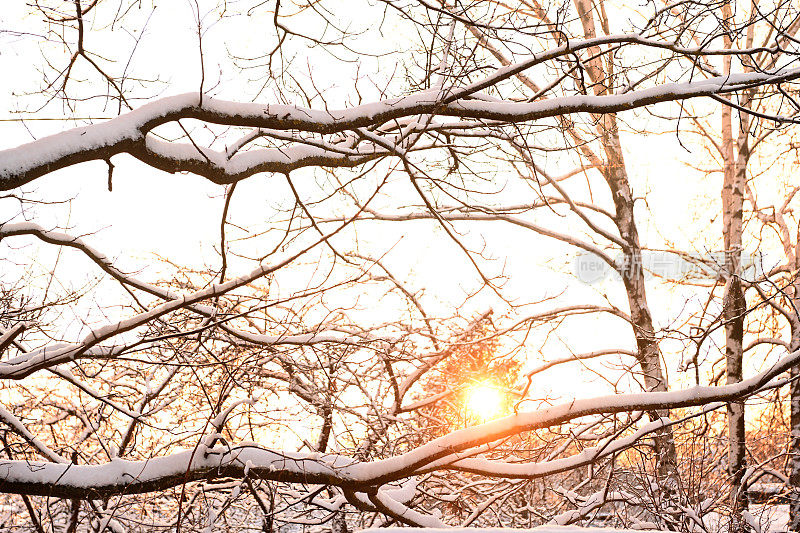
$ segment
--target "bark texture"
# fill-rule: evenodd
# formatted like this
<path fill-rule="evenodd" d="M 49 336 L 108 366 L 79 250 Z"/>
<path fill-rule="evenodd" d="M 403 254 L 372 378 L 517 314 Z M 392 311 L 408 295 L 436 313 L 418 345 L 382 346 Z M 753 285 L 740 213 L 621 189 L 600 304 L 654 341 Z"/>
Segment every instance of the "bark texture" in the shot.
<path fill-rule="evenodd" d="M 634 213 L 634 200 L 625 163 L 616 117 L 613 113 L 596 117 L 597 129 L 604 150 L 605 160 L 601 172 L 611 192 L 615 207 L 614 220 L 622 240 L 622 263 L 618 269 L 624 284 L 630 309 L 630 315 L 637 346 L 637 360 L 641 369 L 646 389 L 650 391 L 668 391 L 668 382 L 662 367 L 661 356 L 647 299 L 640 241 Z M 668 492 L 678 491 L 679 479 L 677 457 L 672 430 L 667 428 L 655 439 L 657 456 L 657 473 Z M 586 62 L 586 69 L 592 84 L 591 90 L 598 96 L 609 94 L 614 75 L 613 62 L 601 62 L 600 48 L 588 50 L 589 56 L 595 58 Z M 581 18 L 585 36 L 589 38 L 596 37 L 595 12 L 600 16 L 602 28 L 607 31 L 602 3 L 593 3 L 588 0 L 575 0 L 575 6 Z M 668 410 L 659 409 L 649 413 L 651 419 L 670 416 Z"/>

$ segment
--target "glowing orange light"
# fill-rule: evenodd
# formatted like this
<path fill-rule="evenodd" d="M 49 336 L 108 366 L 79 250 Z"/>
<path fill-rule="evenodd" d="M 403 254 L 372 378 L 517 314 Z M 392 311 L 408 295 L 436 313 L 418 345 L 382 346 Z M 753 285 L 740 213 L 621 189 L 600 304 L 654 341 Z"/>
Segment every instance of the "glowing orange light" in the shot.
<path fill-rule="evenodd" d="M 502 414 L 504 399 L 502 394 L 497 388 L 485 383 L 481 383 L 470 387 L 466 396 L 466 407 L 471 415 L 481 421 L 492 419 Z"/>

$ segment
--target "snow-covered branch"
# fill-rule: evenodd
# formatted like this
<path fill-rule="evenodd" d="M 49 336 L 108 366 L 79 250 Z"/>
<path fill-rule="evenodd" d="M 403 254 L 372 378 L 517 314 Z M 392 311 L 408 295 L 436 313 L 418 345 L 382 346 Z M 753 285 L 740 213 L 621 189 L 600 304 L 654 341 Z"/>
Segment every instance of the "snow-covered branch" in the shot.
<path fill-rule="evenodd" d="M 270 450 L 253 443 L 207 447 L 201 444 L 190 450 L 142 461 L 114 460 L 106 464 L 92 465 L 61 464 L 11 460 L 0 462 L 0 471 L 4 474 L 0 491 L 74 498 L 96 498 L 125 493 L 129 494 L 161 490 L 195 480 L 219 477 L 241 477 L 246 474 L 263 479 L 339 486 L 361 492 L 423 472 L 438 461 L 438 467 L 480 472 L 484 476 L 536 478 L 587 463 L 630 446 L 643 436 L 665 425 L 668 421 L 657 421 L 643 427 L 631 436 L 607 444 L 597 449 L 588 449 L 577 456 L 549 461 L 540 465 L 508 464 L 460 458 L 460 454 L 482 445 L 525 432 L 557 425 L 591 415 L 696 406 L 741 399 L 759 390 L 776 377 L 800 361 L 800 350 L 786 356 L 767 370 L 739 383 L 718 387 L 696 387 L 680 391 L 625 394 L 577 400 L 533 412 L 525 412 L 480 425 L 455 431 L 401 455 L 371 462 L 364 462 L 336 454 L 304 453 Z"/>
<path fill-rule="evenodd" d="M 11 190 L 61 168 L 93 160 L 107 160 L 116 154 L 129 153 L 158 168 L 171 172 L 186 170 L 202 175 L 218 183 L 231 183 L 258 172 L 287 172 L 305 166 L 349 167 L 358 165 L 387 153 L 375 147 L 343 153 L 309 145 L 239 152 L 229 159 L 225 153 L 209 151 L 187 143 L 168 143 L 149 138 L 148 133 L 158 126 L 184 118 L 191 118 L 214 124 L 282 130 L 296 130 L 321 134 L 330 134 L 377 126 L 399 119 L 416 115 L 434 115 L 518 123 L 577 113 L 613 113 L 660 103 L 733 92 L 766 84 L 776 84 L 800 78 L 800 69 L 787 69 L 770 73 L 748 73 L 715 77 L 700 81 L 666 84 L 616 95 L 556 97 L 532 103 L 523 102 L 458 99 L 443 104 L 439 91 L 423 91 L 407 96 L 339 110 L 324 111 L 280 104 L 256 104 L 225 101 L 192 93 L 162 98 L 110 121 L 67 131 L 0 152 L 0 190 Z"/>

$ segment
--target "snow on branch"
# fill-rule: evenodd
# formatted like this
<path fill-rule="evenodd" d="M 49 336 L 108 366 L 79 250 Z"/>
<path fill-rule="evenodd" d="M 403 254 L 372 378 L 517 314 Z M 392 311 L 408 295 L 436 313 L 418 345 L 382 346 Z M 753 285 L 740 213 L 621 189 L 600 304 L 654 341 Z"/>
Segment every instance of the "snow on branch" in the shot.
<path fill-rule="evenodd" d="M 390 99 L 339 110 L 322 111 L 296 106 L 231 102 L 191 93 L 159 99 L 112 120 L 59 133 L 0 152 L 0 190 L 11 190 L 59 169 L 83 162 L 108 159 L 117 154 L 128 153 L 155 167 L 169 172 L 190 171 L 218 183 L 231 183 L 258 172 L 287 172 L 305 166 L 352 167 L 389 153 L 374 143 L 347 146 L 347 141 L 335 151 L 331 146 L 303 143 L 288 147 L 240 152 L 229 158 L 226 153 L 201 148 L 192 144 L 157 141 L 148 135 L 155 127 L 181 119 L 190 118 L 221 125 L 328 134 L 381 126 L 388 122 L 416 115 L 446 116 L 517 123 L 574 113 L 612 113 L 660 103 L 733 92 L 766 84 L 775 84 L 800 78 L 800 68 L 767 72 L 758 72 L 714 77 L 700 81 L 665 84 L 621 94 L 600 96 L 580 95 L 557 97 L 531 103 L 468 98 L 451 99 L 449 94 L 436 90 L 421 91 L 405 97 Z"/>
<path fill-rule="evenodd" d="M 179 295 L 140 281 L 126 275 L 113 266 L 108 258 L 80 240 L 59 232 L 50 232 L 33 223 L 0 224 L 0 237 L 5 236 L 29 234 L 37 236 L 46 242 L 77 248 L 117 280 L 163 298 L 164 302 L 146 311 L 92 330 L 78 343 L 54 343 L 0 362 L 0 379 L 22 379 L 42 369 L 54 367 L 63 363 L 81 358 L 101 358 L 112 359 L 124 353 L 127 348 L 126 344 L 102 345 L 103 342 L 140 327 L 169 313 L 182 309 L 189 309 L 208 317 L 216 315 L 213 309 L 199 303 L 228 293 L 284 267 L 309 250 L 325 240 L 326 236 L 297 253 L 273 264 L 262 263 L 250 272 L 222 283 L 218 283 L 189 294 Z M 265 335 L 238 330 L 223 324 L 223 330 L 241 341 L 261 345 L 309 345 L 319 343 L 334 343 L 360 345 L 368 339 L 356 335 L 335 331 L 322 331 L 291 335 Z"/>
<path fill-rule="evenodd" d="M 31 222 L 0 224 L 0 238 L 27 235 L 35 236 L 46 243 L 73 248 L 81 252 L 107 274 L 125 286 L 132 287 L 164 300 L 178 300 L 180 295 L 163 287 L 145 282 L 118 269 L 106 255 L 91 246 L 82 239 L 63 232 L 47 230 L 39 225 Z M 333 343 L 359 345 L 368 340 L 377 340 L 370 338 L 365 338 L 337 331 L 318 331 L 296 334 L 268 335 L 239 330 L 222 321 L 218 326 L 227 333 L 242 342 L 264 346 L 287 345 L 308 345 L 320 343 Z M 204 317 L 213 317 L 217 312 L 212 306 L 197 304 L 186 304 L 186 308 Z M 113 357 L 114 351 L 101 350 L 86 353 L 95 357 Z M 0 349 L 4 348 L 3 339 L 25 326 L 22 324 L 0 336 Z M 54 350 L 53 345 L 42 349 L 50 351 Z M 58 349 L 66 348 L 66 345 L 60 345 Z"/>
<path fill-rule="evenodd" d="M 60 464 L 18 460 L 0 461 L 0 491 L 68 498 L 95 498 L 124 493 L 129 494 L 161 490 L 191 481 L 220 477 L 242 478 L 246 475 L 262 479 L 336 486 L 360 492 L 373 491 L 389 483 L 416 475 L 434 466 L 444 469 L 473 470 L 489 476 L 534 478 L 562 471 L 633 444 L 636 439 L 667 424 L 667 419 L 650 423 L 628 438 L 615 443 L 609 442 L 604 449 L 588 449 L 576 456 L 537 465 L 500 465 L 480 459 L 463 458 L 466 452 L 512 435 L 553 426 L 591 415 L 688 407 L 741 399 L 758 391 L 777 376 L 800 362 L 800 350 L 786 356 L 767 370 L 739 383 L 718 387 L 695 387 L 679 391 L 624 394 L 572 401 L 537 411 L 521 413 L 480 425 L 455 431 L 403 454 L 380 460 L 366 462 L 335 454 L 307 453 L 269 450 L 252 443 L 208 447 L 201 443 L 193 449 L 143 461 L 129 461 L 117 458 L 105 464 L 93 465 Z"/>

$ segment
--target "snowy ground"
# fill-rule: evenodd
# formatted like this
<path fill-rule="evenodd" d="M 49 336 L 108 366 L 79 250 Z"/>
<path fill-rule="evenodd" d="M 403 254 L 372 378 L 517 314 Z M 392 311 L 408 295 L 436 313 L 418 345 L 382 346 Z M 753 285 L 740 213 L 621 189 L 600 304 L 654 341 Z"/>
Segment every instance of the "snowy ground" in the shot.
<path fill-rule="evenodd" d="M 573 526 L 541 526 L 531 529 L 497 528 L 455 528 L 445 529 L 423 528 L 376 528 L 363 530 L 359 533 L 385 533 L 394 529 L 399 533 L 496 533 L 606 533 L 642 533 L 642 530 L 632 530 L 608 528 L 585 527 Z"/>
<path fill-rule="evenodd" d="M 512 533 L 642 533 L 642 530 L 624 529 L 616 529 L 608 527 L 590 527 L 568 526 L 540 526 L 532 529 L 517 529 L 497 527 L 487 528 L 469 527 L 445 529 L 419 528 L 384 528 L 364 529 L 359 533 L 385 533 L 394 529 L 399 533 Z"/>
<path fill-rule="evenodd" d="M 787 532 L 789 510 L 787 505 L 774 505 L 760 509 L 761 515 L 757 523 L 761 528 L 762 533 L 773 532 Z M 751 513 L 755 512 L 752 505 L 751 506 Z"/>
<path fill-rule="evenodd" d="M 492 528 L 458 528 L 446 529 L 424 528 L 377 528 L 363 530 L 359 533 L 386 533 L 394 529 L 399 533 L 643 533 L 642 530 L 570 526 L 542 526 L 532 529 Z M 759 533 L 775 533 L 787 531 L 788 515 L 788 505 L 775 505 L 764 507 L 751 505 L 750 510 Z M 715 533 L 712 516 L 706 516 L 704 522 L 709 533 Z"/>

